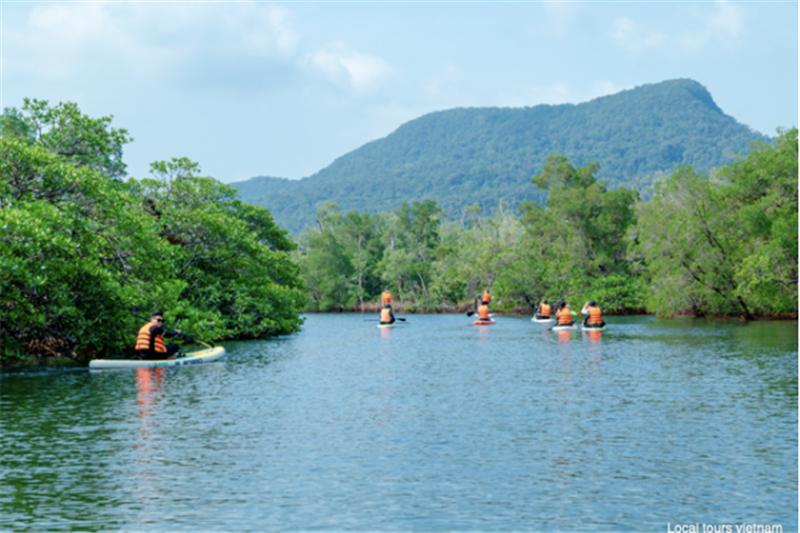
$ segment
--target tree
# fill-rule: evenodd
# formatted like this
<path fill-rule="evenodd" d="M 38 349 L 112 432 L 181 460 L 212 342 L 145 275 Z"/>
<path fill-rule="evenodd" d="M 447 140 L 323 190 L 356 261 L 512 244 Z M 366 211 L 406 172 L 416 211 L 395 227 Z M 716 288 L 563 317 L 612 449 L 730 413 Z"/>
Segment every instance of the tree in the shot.
<path fill-rule="evenodd" d="M 428 287 L 431 281 L 432 267 L 435 251 L 440 241 L 439 230 L 444 213 L 434 200 L 425 200 L 421 202 L 416 201 L 410 206 L 404 202 L 394 213 L 394 223 L 387 226 L 389 251 L 385 253 L 379 267 L 382 273 L 382 280 L 389 284 L 396 285 L 401 295 L 405 294 L 419 300 L 430 303 L 431 299 Z"/>
<path fill-rule="evenodd" d="M 527 245 L 538 262 L 542 273 L 540 294 L 549 294 L 551 299 L 577 297 L 602 301 L 605 309 L 612 310 L 642 306 L 641 288 L 630 275 L 626 235 L 636 222 L 635 206 L 639 196 L 636 192 L 623 187 L 608 191 L 603 183 L 594 177 L 600 166 L 594 162 L 576 169 L 563 155 L 551 154 L 541 172 L 530 180 L 539 187 L 548 191 L 547 208 L 543 209 L 532 203 L 522 204 L 523 220 L 529 229 Z"/>
<path fill-rule="evenodd" d="M 153 178 L 130 184 L 141 204 L 160 225 L 159 237 L 171 244 L 171 270 L 164 275 L 187 283 L 181 294 L 182 313 L 196 321 L 214 324 L 213 334 L 219 337 L 255 337 L 296 331 L 300 324 L 297 314 L 303 304 L 298 266 L 290 259 L 289 252 L 293 246 L 284 231 L 278 229 L 265 209 L 243 204 L 237 199 L 235 189 L 212 178 L 200 176 L 199 165 L 185 158 L 175 158 L 170 161 L 159 161 L 150 165 Z"/>
<path fill-rule="evenodd" d="M 122 160 L 123 146 L 133 140 L 128 134 L 127 130 L 111 128 L 112 116 L 95 119 L 82 114 L 76 103 L 67 102 L 51 107 L 47 101 L 25 98 L 21 113 L 16 110 L 6 110 L 1 121 L 3 134 L 31 140 L 49 152 L 58 155 L 78 167 L 86 166 L 110 178 L 120 178 L 124 176 L 126 167 Z"/>
<path fill-rule="evenodd" d="M 749 319 L 756 314 L 797 313 L 797 128 L 781 133 L 777 145 L 756 144 L 748 157 L 724 167 L 715 175 L 698 174 L 690 167 L 682 167 L 658 187 L 652 199 L 640 206 L 637 240 L 633 248 L 644 258 L 646 275 L 650 282 L 648 307 L 662 314 L 671 314 L 688 308 L 697 314 L 737 314 Z"/>

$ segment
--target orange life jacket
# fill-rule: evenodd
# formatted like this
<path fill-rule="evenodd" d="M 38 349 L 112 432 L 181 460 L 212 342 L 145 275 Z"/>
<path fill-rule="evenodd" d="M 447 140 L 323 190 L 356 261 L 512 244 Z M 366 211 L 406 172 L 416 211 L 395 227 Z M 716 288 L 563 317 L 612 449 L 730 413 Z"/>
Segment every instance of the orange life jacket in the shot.
<path fill-rule="evenodd" d="M 551 306 L 548 304 L 540 304 L 539 316 L 543 318 L 549 318 L 551 313 Z"/>
<path fill-rule="evenodd" d="M 558 325 L 569 324 L 573 322 L 571 314 L 567 306 L 559 311 L 557 316 L 558 320 Z"/>
<path fill-rule="evenodd" d="M 392 314 L 390 309 L 386 308 L 385 308 L 381 310 L 381 315 L 380 322 L 383 323 L 388 323 L 392 322 Z"/>
<path fill-rule="evenodd" d="M 478 309 L 478 318 L 484 320 L 489 320 L 489 309 L 488 305 L 481 305 Z"/>
<path fill-rule="evenodd" d="M 487 302 L 485 303 L 490 303 L 491 297 L 490 293 L 488 290 L 484 290 L 486 291 L 483 294 L 482 301 Z"/>
<path fill-rule="evenodd" d="M 392 296 L 390 292 L 385 290 L 382 294 L 382 305 L 391 304 L 392 299 Z"/>
<path fill-rule="evenodd" d="M 587 324 L 594 325 L 599 325 L 602 323 L 601 312 L 599 307 L 588 307 L 589 316 L 587 320 Z"/>
<path fill-rule="evenodd" d="M 154 324 L 149 322 L 142 326 L 139 330 L 135 347 L 135 350 L 142 351 L 150 350 L 150 340 L 151 336 L 150 331 Z M 163 341 L 163 337 L 161 335 L 157 335 L 154 340 L 154 348 L 156 352 L 162 353 L 166 353 L 167 351 Z"/>

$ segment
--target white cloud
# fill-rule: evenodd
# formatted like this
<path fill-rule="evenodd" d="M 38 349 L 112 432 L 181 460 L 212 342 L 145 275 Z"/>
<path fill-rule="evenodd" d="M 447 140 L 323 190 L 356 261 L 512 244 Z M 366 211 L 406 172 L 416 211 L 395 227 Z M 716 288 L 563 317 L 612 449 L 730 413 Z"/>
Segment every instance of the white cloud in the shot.
<path fill-rule="evenodd" d="M 573 24 L 576 14 L 576 4 L 572 2 L 560 1 L 549 1 L 544 3 L 545 18 L 546 22 L 545 28 L 549 31 L 550 34 L 560 36 L 567 35 Z"/>
<path fill-rule="evenodd" d="M 381 58 L 351 50 L 344 42 L 336 42 L 321 50 L 308 54 L 306 61 L 314 70 L 322 73 L 334 82 L 347 85 L 359 92 L 367 92 L 375 88 L 386 78 L 390 71 L 389 67 Z"/>
<path fill-rule="evenodd" d="M 723 0 L 719 0 L 714 3 L 714 11 L 701 18 L 702 23 L 701 27 L 694 31 L 684 33 L 677 39 L 677 43 L 684 51 L 693 52 L 702 48 L 712 41 L 716 40 L 729 41 L 738 39 L 743 33 L 745 26 L 745 14 L 743 9 L 739 6 Z"/>
<path fill-rule="evenodd" d="M 744 12 L 741 7 L 724 0 L 718 0 L 715 4 L 717 10 L 708 17 L 708 25 L 709 29 L 713 34 L 735 38 L 739 37 L 744 27 Z"/>
<path fill-rule="evenodd" d="M 101 68 L 105 75 L 122 70 L 141 76 L 168 77 L 194 63 L 202 63 L 213 57 L 234 61 L 246 61 L 250 58 L 279 62 L 295 61 L 301 38 L 292 28 L 292 12 L 282 7 L 251 2 L 221 3 L 140 3 L 88 2 L 37 5 L 32 9 L 24 27 L 9 28 L 5 33 L 6 42 L 22 52 L 14 55 L 14 67 L 30 76 L 53 80 Z"/>
<path fill-rule="evenodd" d="M 713 3 L 710 13 L 707 4 L 700 5 L 700 13 L 686 19 L 685 27 L 695 26 L 685 30 L 680 34 L 671 34 L 645 28 L 627 17 L 616 18 L 610 36 L 619 48 L 632 55 L 639 55 L 650 49 L 656 48 L 669 49 L 678 49 L 686 53 L 694 53 L 714 41 L 728 41 L 737 39 L 743 34 L 745 26 L 745 13 L 742 7 L 725 0 L 718 0 Z"/>
<path fill-rule="evenodd" d="M 612 40 L 621 48 L 627 52 L 635 55 L 640 54 L 650 48 L 657 47 L 666 42 L 666 36 L 660 32 L 647 30 L 641 27 L 632 20 L 626 17 L 622 17 L 615 20 L 613 25 L 614 27 L 611 33 Z"/>

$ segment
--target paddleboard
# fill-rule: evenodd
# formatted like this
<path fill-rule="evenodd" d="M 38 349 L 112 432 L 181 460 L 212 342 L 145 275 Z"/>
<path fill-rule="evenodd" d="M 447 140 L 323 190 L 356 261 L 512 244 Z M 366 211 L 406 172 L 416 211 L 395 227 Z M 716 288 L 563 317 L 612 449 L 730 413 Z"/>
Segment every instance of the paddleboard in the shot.
<path fill-rule="evenodd" d="M 577 330 L 579 326 L 575 323 L 571 325 L 557 325 L 553 327 L 552 326 L 552 331 L 560 331 L 573 330 Z"/>
<path fill-rule="evenodd" d="M 108 369 L 141 368 L 177 367 L 209 363 L 217 360 L 225 355 L 225 348 L 218 346 L 198 351 L 189 353 L 184 356 L 175 359 L 153 360 L 113 359 L 96 359 L 89 362 L 89 369 Z"/>
<path fill-rule="evenodd" d="M 396 321 L 395 323 L 383 324 L 378 324 L 377 327 L 382 329 L 386 329 L 393 328 L 397 326 L 397 325 Z"/>
<path fill-rule="evenodd" d="M 606 328 L 606 324 L 604 324 L 598 327 L 596 326 L 587 326 L 583 325 L 582 328 L 583 331 L 601 331 L 605 329 Z"/>
<path fill-rule="evenodd" d="M 533 322 L 541 323 L 545 324 L 547 323 L 551 323 L 555 321 L 555 318 L 552 317 L 544 319 L 540 319 L 535 316 L 533 316 L 531 320 Z"/>
<path fill-rule="evenodd" d="M 473 322 L 473 325 L 479 326 L 482 325 L 492 325 L 496 323 L 494 320 L 487 321 L 477 320 Z"/>

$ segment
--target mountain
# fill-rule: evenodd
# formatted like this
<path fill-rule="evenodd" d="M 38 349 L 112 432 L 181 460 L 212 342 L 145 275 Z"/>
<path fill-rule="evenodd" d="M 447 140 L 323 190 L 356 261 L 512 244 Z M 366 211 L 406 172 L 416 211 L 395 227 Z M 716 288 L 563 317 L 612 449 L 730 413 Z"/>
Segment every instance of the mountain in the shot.
<path fill-rule="evenodd" d="M 396 131 L 342 156 L 312 176 L 300 180 L 260 177 L 235 184 L 243 201 L 269 208 L 278 223 L 295 235 L 313 223 L 317 208 L 327 199 L 336 202 L 344 212 L 356 209 L 369 212 L 390 211 L 405 201 L 435 199 L 452 218 L 460 217 L 464 207 L 478 202 L 486 214 L 491 212 L 501 199 L 513 205 L 525 200 L 543 201 L 546 196 L 529 181 L 541 169 L 548 155 L 554 152 L 568 157 L 572 164 L 579 167 L 596 160 L 601 166 L 597 175 L 612 187 L 624 185 L 642 190 L 652 184 L 652 176 L 658 172 L 668 173 L 676 166 L 690 164 L 700 170 L 709 170 L 731 161 L 735 153 L 746 153 L 751 141 L 774 141 L 724 114 L 705 87 L 691 79 L 679 79 L 641 86 L 580 104 L 544 105 L 521 108 L 460 108 L 430 113 L 401 125 Z"/>

